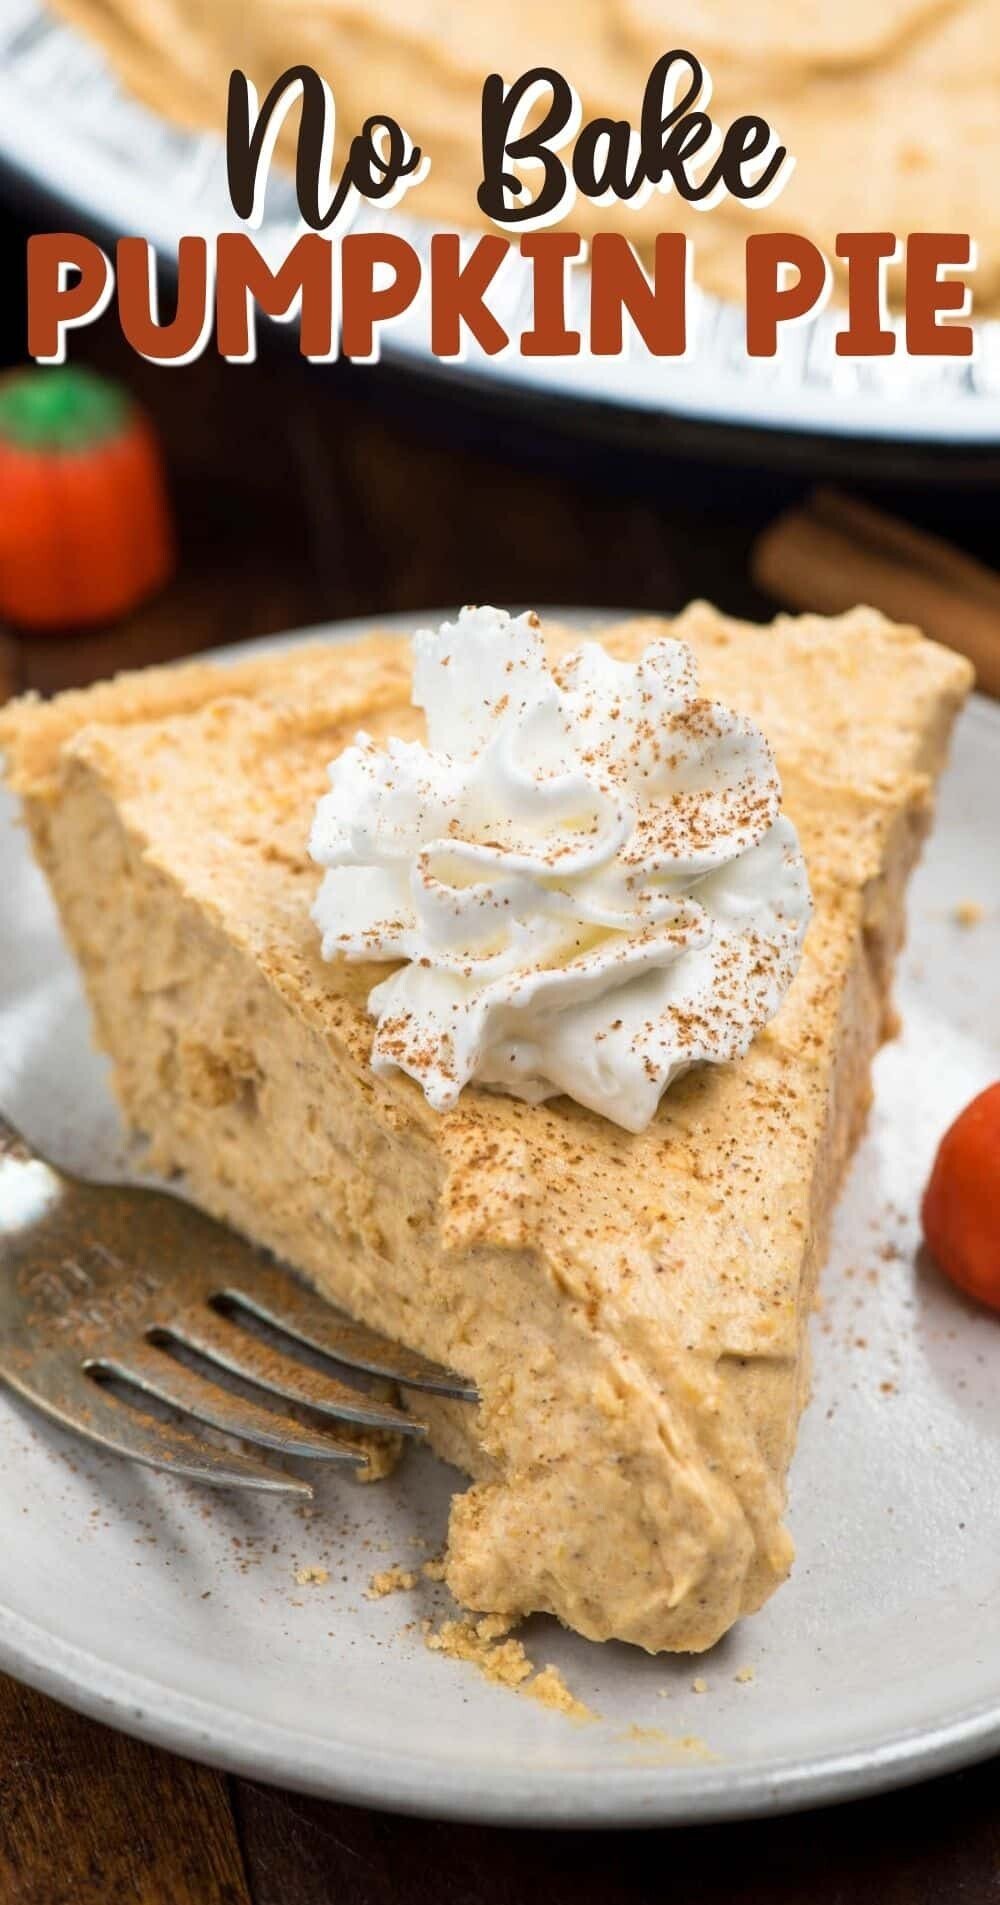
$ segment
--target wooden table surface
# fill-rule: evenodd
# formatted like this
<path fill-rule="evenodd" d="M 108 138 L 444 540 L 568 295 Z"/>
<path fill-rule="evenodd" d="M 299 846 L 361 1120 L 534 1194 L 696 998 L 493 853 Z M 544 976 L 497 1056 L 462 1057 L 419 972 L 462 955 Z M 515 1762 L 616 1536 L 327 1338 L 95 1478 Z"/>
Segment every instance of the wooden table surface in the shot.
<path fill-rule="evenodd" d="M 181 371 L 147 371 L 122 355 L 108 327 L 86 335 L 86 355 L 126 376 L 155 413 L 167 450 L 181 535 L 182 567 L 166 593 L 114 631 L 42 642 L 0 637 L 0 693 L 29 685 L 44 691 L 221 642 L 333 617 L 485 599 L 674 609 L 699 592 L 738 612 L 767 613 L 744 576 L 749 539 L 802 480 L 674 461 L 631 467 L 618 458 L 512 435 L 438 391 L 416 398 L 380 375 L 304 376 L 295 365 L 264 357 L 252 373 L 207 358 Z M 908 1792 L 785 1820 L 663 1833 L 533 1834 L 424 1823 L 299 1798 L 197 1767 L 108 1731 L 0 1679 L 0 1905 L 383 1905 L 587 1905 L 667 1899 L 677 1905 L 1000 1905 L 1000 1762 Z M 993 496 L 928 488 L 879 498 L 987 554 L 996 529 Z M 0 365 L 20 352 L 8 318 L 0 321 Z"/>

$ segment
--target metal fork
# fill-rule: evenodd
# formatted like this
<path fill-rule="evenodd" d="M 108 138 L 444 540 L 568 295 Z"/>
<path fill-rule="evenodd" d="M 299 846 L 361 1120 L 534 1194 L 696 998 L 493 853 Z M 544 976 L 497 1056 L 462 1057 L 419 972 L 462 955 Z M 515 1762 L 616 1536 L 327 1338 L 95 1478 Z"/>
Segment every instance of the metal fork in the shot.
<path fill-rule="evenodd" d="M 317 1355 L 404 1387 L 475 1402 L 476 1389 L 462 1378 L 352 1321 L 298 1282 L 290 1272 L 233 1233 L 167 1192 L 80 1181 L 46 1162 L 0 1114 L 0 1378 L 57 1422 L 109 1451 L 199 1482 L 311 1496 L 310 1484 L 239 1450 L 206 1439 L 190 1421 L 288 1455 L 364 1465 L 369 1452 L 339 1424 L 419 1438 L 426 1430 L 412 1415 L 316 1366 Z M 310 1413 L 301 1420 L 218 1381 L 226 1374 Z M 141 1398 L 152 1397 L 184 1420 L 148 1412 Z M 270 1332 L 280 1332 L 286 1347 L 276 1347 Z"/>

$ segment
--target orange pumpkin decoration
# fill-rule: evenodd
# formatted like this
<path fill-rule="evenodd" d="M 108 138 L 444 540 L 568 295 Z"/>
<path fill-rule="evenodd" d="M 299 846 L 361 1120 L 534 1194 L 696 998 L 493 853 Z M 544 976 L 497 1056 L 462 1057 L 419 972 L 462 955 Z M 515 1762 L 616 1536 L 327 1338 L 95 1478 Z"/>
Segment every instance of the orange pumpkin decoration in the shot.
<path fill-rule="evenodd" d="M 19 371 L 0 379 L 0 616 L 23 628 L 45 630 L 104 622 L 119 618 L 164 584 L 174 567 L 174 539 L 158 443 L 144 415 L 118 387 L 84 369 L 57 367 Z"/>
<path fill-rule="evenodd" d="M 940 1144 L 921 1208 L 924 1239 L 942 1271 L 969 1294 L 1000 1313 L 1000 1081 L 976 1096 L 946 1132 Z"/>

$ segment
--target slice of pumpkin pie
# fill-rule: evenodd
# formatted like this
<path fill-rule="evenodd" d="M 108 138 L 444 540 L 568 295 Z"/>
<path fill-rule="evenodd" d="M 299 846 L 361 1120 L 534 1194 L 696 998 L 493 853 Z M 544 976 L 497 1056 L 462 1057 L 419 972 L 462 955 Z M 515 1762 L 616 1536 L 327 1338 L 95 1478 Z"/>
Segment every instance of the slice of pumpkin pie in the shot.
<path fill-rule="evenodd" d="M 971 674 L 964 661 L 870 612 L 743 626 L 698 603 L 670 624 L 646 619 L 603 629 L 596 650 L 560 628 L 545 628 L 482 612 L 411 646 L 392 637 L 140 674 L 0 715 L 7 764 L 84 979 L 123 1110 L 160 1171 L 181 1171 L 196 1201 L 282 1255 L 352 1314 L 476 1380 L 481 1406 L 412 1397 L 440 1451 L 474 1478 L 452 1506 L 446 1579 L 461 1603 L 514 1616 L 546 1609 L 586 1636 L 679 1651 L 706 1648 L 785 1579 L 794 1551 L 783 1521 L 786 1476 L 808 1387 L 806 1326 L 838 1188 L 870 1102 L 870 1062 L 888 1023 L 891 967 L 902 936 L 904 886 L 930 819 L 932 787 Z"/>

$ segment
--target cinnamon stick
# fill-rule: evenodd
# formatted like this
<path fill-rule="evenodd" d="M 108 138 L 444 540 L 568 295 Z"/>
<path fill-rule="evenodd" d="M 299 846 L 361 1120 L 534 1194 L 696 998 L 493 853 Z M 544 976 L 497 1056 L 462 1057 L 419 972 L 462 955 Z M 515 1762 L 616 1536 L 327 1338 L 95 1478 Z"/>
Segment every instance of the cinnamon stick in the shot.
<path fill-rule="evenodd" d="M 832 490 L 818 490 L 805 505 L 783 514 L 760 535 L 751 554 L 751 573 L 758 586 L 792 608 L 820 613 L 839 613 L 862 603 L 879 609 L 894 621 L 916 625 L 928 636 L 960 652 L 974 664 L 980 690 L 1000 698 L 1000 576 L 939 537 L 917 529 L 869 505 Z"/>

